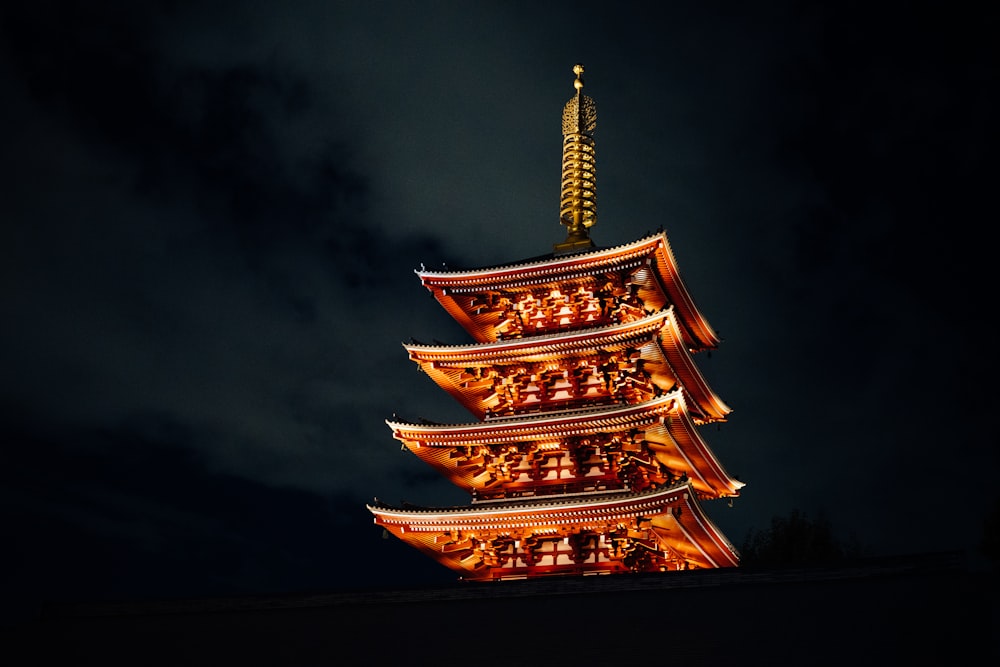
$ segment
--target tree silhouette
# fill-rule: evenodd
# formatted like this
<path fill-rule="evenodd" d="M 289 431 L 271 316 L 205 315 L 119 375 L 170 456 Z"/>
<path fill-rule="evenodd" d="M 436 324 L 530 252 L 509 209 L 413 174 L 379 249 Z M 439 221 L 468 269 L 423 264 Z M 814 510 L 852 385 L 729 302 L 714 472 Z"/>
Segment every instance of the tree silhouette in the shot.
<path fill-rule="evenodd" d="M 772 518 L 770 528 L 763 530 L 750 530 L 741 548 L 741 561 L 746 567 L 762 566 L 775 567 L 822 564 L 829 563 L 860 555 L 861 548 L 853 543 L 845 546 L 834 536 L 830 522 L 822 511 L 816 519 L 795 508 L 787 517 L 777 516 Z"/>
<path fill-rule="evenodd" d="M 1000 572 L 1000 498 L 998 498 L 992 510 L 987 516 L 984 522 L 982 535 L 979 546 L 981 551 L 990 562 L 996 572 Z"/>

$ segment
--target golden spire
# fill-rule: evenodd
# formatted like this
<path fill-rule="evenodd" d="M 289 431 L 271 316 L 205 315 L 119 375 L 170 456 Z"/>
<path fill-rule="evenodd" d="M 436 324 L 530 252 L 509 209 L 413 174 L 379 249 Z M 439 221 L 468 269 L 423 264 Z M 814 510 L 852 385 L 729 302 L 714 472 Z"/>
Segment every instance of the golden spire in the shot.
<path fill-rule="evenodd" d="M 587 229 L 596 223 L 596 178 L 594 133 L 596 129 L 596 105 L 592 99 L 582 94 L 584 66 L 577 63 L 572 69 L 576 76 L 574 83 L 576 94 L 564 107 L 562 119 L 563 145 L 562 174 L 560 209 L 560 223 L 568 227 L 568 235 L 565 241 L 554 246 L 555 253 L 559 254 L 589 248 L 594 246 Z"/>

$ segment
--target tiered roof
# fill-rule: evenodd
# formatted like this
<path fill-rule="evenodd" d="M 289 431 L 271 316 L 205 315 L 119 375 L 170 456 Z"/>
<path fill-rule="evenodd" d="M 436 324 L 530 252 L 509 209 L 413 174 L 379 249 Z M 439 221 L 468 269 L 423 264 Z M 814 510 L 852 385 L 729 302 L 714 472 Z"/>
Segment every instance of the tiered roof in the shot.
<path fill-rule="evenodd" d="M 693 301 L 682 279 L 665 232 L 661 231 L 632 243 L 565 256 L 554 254 L 499 267 L 465 270 L 430 271 L 425 269 L 416 271 L 423 284 L 452 317 L 478 342 L 490 342 L 517 335 L 528 335 L 566 328 L 578 328 L 613 323 L 613 313 L 600 313 L 601 290 L 618 291 L 604 298 L 627 297 L 630 285 L 647 310 L 657 311 L 673 304 L 678 316 L 684 345 L 694 352 L 716 348 L 721 340 Z M 534 309 L 535 295 L 540 292 L 558 292 L 554 304 L 540 304 Z M 559 306 L 547 319 L 533 318 L 550 305 Z M 525 311 L 529 325 L 521 325 L 517 316 Z"/>
<path fill-rule="evenodd" d="M 710 388 L 683 342 L 682 328 L 671 305 L 658 312 L 623 323 L 485 343 L 455 346 L 403 344 L 412 360 L 440 386 L 479 418 L 621 400 L 623 396 L 633 402 L 644 400 L 679 386 L 684 387 L 691 399 L 695 418 L 699 423 L 723 421 L 731 410 Z"/>
<path fill-rule="evenodd" d="M 601 490 L 622 488 L 627 481 L 632 489 L 659 485 L 686 478 L 701 499 L 735 496 L 744 484 L 728 474 L 702 438 L 688 412 L 682 390 L 677 390 L 650 401 L 632 405 L 614 405 L 522 417 L 502 418 L 467 424 L 418 424 L 387 420 L 394 436 L 411 451 L 457 485 L 471 491 L 478 497 L 489 497 L 492 492 L 509 496 L 542 495 L 573 489 Z M 623 469 L 633 466 L 636 474 L 622 476 Z"/>
<path fill-rule="evenodd" d="M 564 496 L 544 500 L 479 502 L 467 507 L 439 508 L 410 507 L 402 509 L 376 502 L 369 506 L 380 525 L 427 555 L 460 572 L 468 579 L 491 578 L 500 570 L 506 578 L 536 574 L 629 572 L 637 556 L 651 562 L 653 570 L 731 567 L 738 565 L 738 552 L 703 512 L 688 482 L 673 486 L 644 492 L 599 493 Z"/>

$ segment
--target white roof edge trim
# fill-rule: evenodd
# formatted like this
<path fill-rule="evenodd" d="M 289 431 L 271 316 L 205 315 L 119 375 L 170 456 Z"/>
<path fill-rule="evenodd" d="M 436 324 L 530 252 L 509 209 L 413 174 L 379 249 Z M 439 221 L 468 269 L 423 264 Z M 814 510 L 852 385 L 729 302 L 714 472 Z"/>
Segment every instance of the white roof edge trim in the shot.
<path fill-rule="evenodd" d="M 554 333 L 542 334 L 485 343 L 473 343 L 450 345 L 433 345 L 403 342 L 402 346 L 409 352 L 416 351 L 434 352 L 455 351 L 501 351 L 507 348 L 542 346 L 548 343 L 563 341 L 568 343 L 585 342 L 590 338 L 597 336 L 613 335 L 620 331 L 635 329 L 640 332 L 644 327 L 654 331 L 661 320 L 676 319 L 673 305 L 636 320 L 627 322 Z"/>
<path fill-rule="evenodd" d="M 449 508 L 422 508 L 411 511 L 398 508 L 384 508 L 370 505 L 366 505 L 372 513 L 399 518 L 404 518 L 424 522 L 447 521 L 480 515 L 486 512 L 495 515 L 514 515 L 521 514 L 528 510 L 538 513 L 539 511 L 594 510 L 621 504 L 640 504 L 654 500 L 659 496 L 678 496 L 671 501 L 682 499 L 685 491 L 689 494 L 694 494 L 694 490 L 690 482 L 664 488 L 656 489 L 648 493 L 620 492 L 600 492 L 600 495 L 613 496 L 601 501 L 572 501 L 581 496 L 555 496 L 563 502 L 554 502 L 550 496 L 546 502 L 525 502 L 514 505 L 489 507 L 485 502 L 463 507 Z M 637 507 L 633 510 L 623 509 L 628 512 L 634 511 L 640 513 L 648 508 Z"/>
<path fill-rule="evenodd" d="M 646 410 L 655 409 L 674 400 L 679 400 L 684 409 L 688 406 L 683 394 L 683 388 L 678 388 L 645 402 L 628 405 L 615 404 L 581 410 L 566 411 L 555 413 L 547 413 L 542 416 L 537 415 L 501 418 L 483 421 L 454 424 L 417 424 L 386 419 L 385 423 L 394 429 L 402 428 L 411 431 L 420 431 L 444 434 L 482 428 L 494 429 L 498 426 L 509 425 L 516 427 L 523 425 L 527 427 L 543 427 L 548 424 L 564 423 L 568 420 L 581 421 L 597 418 L 611 418 L 617 416 L 628 416 L 641 413 Z"/>
<path fill-rule="evenodd" d="M 414 273 L 423 278 L 446 278 L 478 275 L 532 267 L 548 267 L 571 266 L 578 263 L 580 259 L 595 260 L 607 256 L 613 256 L 625 251 L 636 250 L 648 245 L 654 246 L 661 239 L 666 242 L 666 233 L 662 231 L 632 242 L 588 252 L 578 253 L 561 258 L 544 259 L 483 268 L 448 271 L 434 271 L 414 269 Z"/>

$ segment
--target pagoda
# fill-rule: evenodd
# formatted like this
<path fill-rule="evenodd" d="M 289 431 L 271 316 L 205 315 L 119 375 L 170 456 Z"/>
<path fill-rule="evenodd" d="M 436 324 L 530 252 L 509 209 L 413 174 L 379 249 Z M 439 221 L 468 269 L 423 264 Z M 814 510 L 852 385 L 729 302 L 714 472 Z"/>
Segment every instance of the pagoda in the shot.
<path fill-rule="evenodd" d="M 474 415 L 475 422 L 451 424 L 386 420 L 394 436 L 407 449 L 471 495 L 470 505 L 449 507 L 391 506 L 378 500 L 368 506 L 378 526 L 470 580 L 482 580 L 737 567 L 739 553 L 703 511 L 701 501 L 736 497 L 744 484 L 727 473 L 700 434 L 699 426 L 725 421 L 731 410 L 713 391 L 693 360 L 696 353 L 716 348 L 721 341 L 693 301 L 682 280 L 666 235 L 662 231 L 623 245 L 599 249 L 588 232 L 596 221 L 595 153 L 596 105 L 583 91 L 583 65 L 574 66 L 576 92 L 562 111 L 563 151 L 560 220 L 568 236 L 547 255 L 505 265 L 471 270 L 415 271 L 424 286 L 475 342 L 462 345 L 403 344 L 410 358 L 435 383 Z"/>

